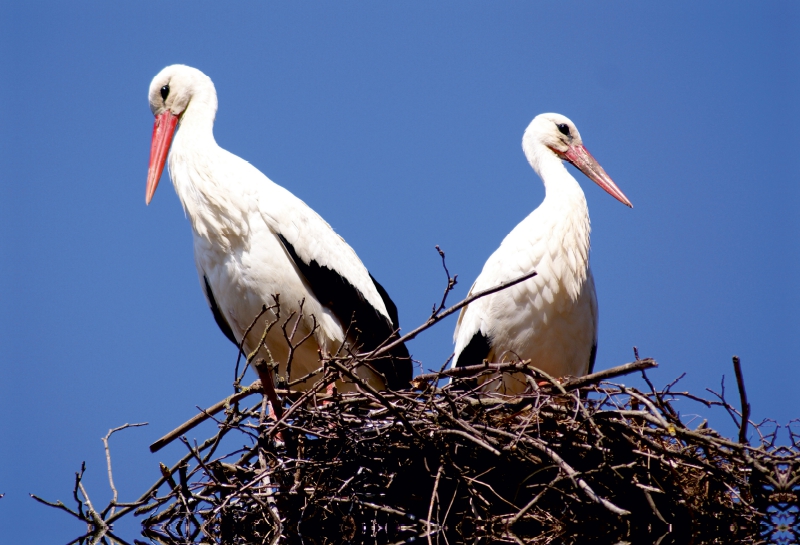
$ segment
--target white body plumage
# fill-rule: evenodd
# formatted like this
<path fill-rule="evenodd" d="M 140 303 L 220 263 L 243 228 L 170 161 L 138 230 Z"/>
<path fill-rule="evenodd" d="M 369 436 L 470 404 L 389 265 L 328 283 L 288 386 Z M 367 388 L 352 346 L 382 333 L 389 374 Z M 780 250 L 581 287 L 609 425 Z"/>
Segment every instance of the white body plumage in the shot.
<path fill-rule="evenodd" d="M 319 350 L 334 354 L 346 340 L 355 341 L 355 335 L 345 338 L 351 312 L 345 318 L 335 312 L 350 305 L 375 315 L 356 316 L 358 326 L 365 330 L 374 322 L 384 329 L 366 333 L 388 339 L 396 325 L 396 313 L 391 302 L 370 275 L 352 248 L 315 212 L 290 192 L 274 183 L 249 163 L 219 147 L 213 136 L 213 124 L 217 108 L 216 92 L 210 79 L 198 70 L 182 65 L 166 67 L 150 85 L 151 108 L 157 117 L 154 133 L 154 148 L 161 115 L 178 117 L 180 124 L 169 155 L 169 172 L 176 191 L 192 226 L 195 260 L 201 286 L 221 328 L 228 326 L 235 342 L 239 342 L 264 305 L 273 304 L 273 295 L 279 295 L 282 322 L 292 314 L 299 315 L 302 300 L 304 320 L 298 325 L 295 342 L 310 333 L 314 316 L 318 327 L 312 339 L 299 347 L 293 357 L 292 378 L 304 375 L 319 367 Z M 275 326 L 269 334 L 262 356 L 280 363 L 284 372 L 289 349 L 281 327 Z M 255 349 L 266 322 L 274 320 L 276 316 L 270 310 L 243 343 L 248 351 Z M 383 381 L 368 368 L 359 368 L 359 374 L 378 387 L 385 387 Z M 351 297 L 353 301 L 322 301 L 320 297 L 325 299 Z M 400 375 L 411 375 L 410 362 Z M 148 186 L 148 202 L 156 188 Z M 335 285 L 312 285 L 316 281 Z"/>
<path fill-rule="evenodd" d="M 545 183 L 546 196 L 542 204 L 511 231 L 487 261 L 471 289 L 471 294 L 513 279 L 533 270 L 538 273 L 535 277 L 501 291 L 477 300 L 462 310 L 454 333 L 455 351 L 453 367 L 480 363 L 484 359 L 492 362 L 522 360 L 530 360 L 532 365 L 556 377 L 569 375 L 578 376 L 588 373 L 593 365 L 597 342 L 598 309 L 593 278 L 589 265 L 590 225 L 587 203 L 581 187 L 564 166 L 561 158 L 569 160 L 610 193 L 630 207 L 629 202 L 582 145 L 579 133 L 570 120 L 557 114 L 542 114 L 532 121 L 523 138 L 523 149 L 530 164 Z M 495 380 L 492 388 L 510 393 L 519 392 L 526 386 L 520 376 L 506 375 L 503 382 Z"/>

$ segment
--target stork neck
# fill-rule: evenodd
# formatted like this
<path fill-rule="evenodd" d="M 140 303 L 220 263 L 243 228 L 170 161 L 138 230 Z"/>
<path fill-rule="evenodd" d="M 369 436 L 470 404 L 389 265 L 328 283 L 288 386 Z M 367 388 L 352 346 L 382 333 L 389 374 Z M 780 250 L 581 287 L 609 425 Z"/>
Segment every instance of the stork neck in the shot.
<path fill-rule="evenodd" d="M 584 194 L 578 182 L 570 174 L 559 157 L 543 145 L 544 153 L 529 155 L 529 162 L 544 182 L 546 195 L 539 209 L 539 218 L 544 218 L 546 231 L 557 240 L 562 241 L 562 248 L 569 248 L 576 261 L 577 268 L 572 269 L 574 283 L 570 293 L 577 294 L 577 287 L 581 286 L 587 277 L 591 227 L 588 208 Z"/>
<path fill-rule="evenodd" d="M 231 185 L 241 183 L 240 177 L 231 175 L 244 161 L 218 147 L 213 135 L 213 126 L 216 110 L 216 95 L 212 94 L 208 96 L 194 96 L 183 114 L 169 157 L 170 174 L 177 194 L 190 221 L 196 236 L 214 240 L 215 247 L 227 251 L 242 240 L 248 230 L 246 212 L 250 208 L 242 199 L 246 194 Z"/>
<path fill-rule="evenodd" d="M 544 146 L 528 160 L 543 182 L 546 194 L 545 201 L 567 201 L 572 203 L 576 212 L 582 212 L 588 215 L 584 193 L 575 178 L 569 173 L 562 160 L 549 149 Z"/>
<path fill-rule="evenodd" d="M 209 90 L 201 89 L 195 92 L 181 117 L 178 131 L 176 135 L 174 145 L 178 147 L 188 145 L 193 147 L 202 146 L 217 146 L 213 134 L 213 128 L 217 107 L 217 99 L 213 88 Z"/>

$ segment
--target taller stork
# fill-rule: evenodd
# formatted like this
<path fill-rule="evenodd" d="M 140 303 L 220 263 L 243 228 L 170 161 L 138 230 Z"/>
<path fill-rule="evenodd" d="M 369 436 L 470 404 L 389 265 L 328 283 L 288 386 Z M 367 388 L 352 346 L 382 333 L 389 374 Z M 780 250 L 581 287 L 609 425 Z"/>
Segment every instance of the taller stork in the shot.
<path fill-rule="evenodd" d="M 534 118 L 524 133 L 522 146 L 528 161 L 545 185 L 546 196 L 543 202 L 505 237 L 500 246 L 488 259 L 469 293 L 481 291 L 535 270 L 537 276 L 471 303 L 461 311 L 454 333 L 455 351 L 453 367 L 480 364 L 484 359 L 493 362 L 524 360 L 553 376 L 580 376 L 592 372 L 597 350 L 598 311 L 594 282 L 589 264 L 590 224 L 587 203 L 581 187 L 563 165 L 566 159 L 602 188 L 625 205 L 633 206 L 583 145 L 581 137 L 573 122 L 560 114 L 546 113 Z M 517 375 L 505 374 L 502 380 L 495 379 L 492 388 L 507 393 L 518 393 L 525 389 L 525 382 Z"/>
<path fill-rule="evenodd" d="M 371 351 L 399 330 L 397 308 L 381 285 L 372 277 L 351 247 L 320 216 L 286 189 L 276 184 L 249 163 L 218 146 L 212 133 L 217 106 L 217 94 L 210 78 L 197 69 L 179 64 L 165 67 L 150 83 L 149 103 L 155 117 L 145 201 L 149 204 L 158 185 L 169 150 L 169 170 L 174 186 L 192 226 L 195 262 L 203 292 L 219 327 L 232 342 L 238 344 L 264 304 L 270 306 L 278 294 L 282 319 L 292 316 L 298 321 L 301 301 L 303 319 L 297 325 L 295 341 L 312 333 L 314 318 L 318 328 L 294 353 L 290 380 L 303 376 L 320 367 L 318 351 L 334 354 L 345 342 Z M 401 344 L 386 358 L 373 365 L 374 369 L 360 367 L 358 374 L 377 388 L 399 389 L 408 386 L 413 372 L 408 350 Z M 267 360 L 274 359 L 284 374 L 289 350 L 281 327 L 273 327 L 261 352 Z M 276 318 L 270 310 L 244 341 L 246 351 L 255 350 L 266 322 Z M 305 387 L 312 385 L 315 379 L 307 380 Z"/>

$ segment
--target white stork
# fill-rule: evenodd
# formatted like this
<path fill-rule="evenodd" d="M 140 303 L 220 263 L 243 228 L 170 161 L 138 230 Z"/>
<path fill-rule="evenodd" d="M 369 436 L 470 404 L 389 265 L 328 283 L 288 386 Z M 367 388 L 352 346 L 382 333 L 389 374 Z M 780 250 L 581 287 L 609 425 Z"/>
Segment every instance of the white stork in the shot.
<path fill-rule="evenodd" d="M 382 286 L 374 280 L 351 247 L 310 207 L 244 160 L 219 147 L 212 135 L 218 97 L 211 79 L 197 69 L 178 64 L 164 68 L 149 85 L 149 103 L 155 117 L 145 201 L 150 203 L 158 184 L 174 134 L 168 167 L 173 184 L 192 226 L 195 262 L 203 291 L 218 326 L 237 345 L 264 305 L 272 305 L 274 294 L 279 294 L 282 322 L 294 312 L 296 321 L 302 300 L 304 320 L 297 327 L 295 342 L 310 334 L 313 315 L 319 328 L 294 354 L 290 380 L 303 376 L 320 367 L 319 352 L 335 353 L 346 341 L 371 351 L 398 331 L 397 309 Z M 357 373 L 377 388 L 399 389 L 408 385 L 413 372 L 407 349 L 402 344 L 388 357 L 373 367 L 385 378 L 362 366 Z M 289 350 L 280 326 L 271 330 L 261 355 L 280 363 L 280 372 L 284 374 Z M 276 317 L 269 311 L 249 334 L 243 345 L 249 353 L 257 346 L 266 321 Z M 304 387 L 310 387 L 316 380 L 307 380 Z"/>
<path fill-rule="evenodd" d="M 545 113 L 534 118 L 524 133 L 522 146 L 528 161 L 544 183 L 546 195 L 543 203 L 513 229 L 487 261 L 469 293 L 487 289 L 535 270 L 537 276 L 504 290 L 474 301 L 461 311 L 454 333 L 455 351 L 452 367 L 480 364 L 484 360 L 496 362 L 530 359 L 532 365 L 556 377 L 585 375 L 593 371 L 597 347 L 598 309 L 594 283 L 589 264 L 590 222 L 585 196 L 580 186 L 561 162 L 566 159 L 610 194 L 627 206 L 633 206 L 583 145 L 580 134 L 571 120 L 559 114 Z M 526 383 L 516 375 L 505 374 L 502 380 L 496 379 L 491 389 L 511 394 L 523 391 Z"/>

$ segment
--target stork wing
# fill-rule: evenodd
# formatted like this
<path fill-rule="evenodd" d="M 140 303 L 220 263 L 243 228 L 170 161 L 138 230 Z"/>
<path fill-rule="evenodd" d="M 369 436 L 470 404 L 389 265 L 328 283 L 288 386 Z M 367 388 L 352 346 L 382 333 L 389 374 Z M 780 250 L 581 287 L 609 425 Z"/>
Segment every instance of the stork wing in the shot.
<path fill-rule="evenodd" d="M 481 331 L 479 320 L 472 320 L 468 324 L 464 323 L 464 318 L 470 305 L 461 308 L 454 333 L 454 343 L 462 344 L 458 342 L 460 336 L 467 336 L 470 340 L 454 356 L 452 368 L 481 364 L 484 360 L 490 357 L 491 349 L 491 342 L 489 337 Z M 474 282 L 467 295 L 467 298 L 471 296 L 475 288 Z M 462 328 L 469 328 L 463 331 Z M 459 345 L 455 350 L 459 350 Z"/>
<path fill-rule="evenodd" d="M 276 234 L 319 302 L 332 311 L 345 329 L 351 322 L 356 329 L 355 335 L 365 351 L 371 351 L 393 336 L 398 326 L 397 309 L 385 290 L 369 273 L 352 248 L 315 212 L 303 202 L 281 187 L 281 204 L 273 203 L 268 207 L 260 207 L 265 221 Z M 376 369 L 386 377 L 388 389 L 396 389 L 407 387 L 412 377 L 412 368 L 409 354 L 405 346 L 401 344 L 392 351 L 390 358 L 375 365 Z M 270 214 L 264 210 L 277 211 Z"/>
<path fill-rule="evenodd" d="M 207 277 L 203 273 L 202 277 L 203 283 L 203 290 L 216 323 L 226 337 L 233 343 L 238 346 L 239 344 L 234 335 L 232 329 L 221 312 L 216 301 Z"/>

